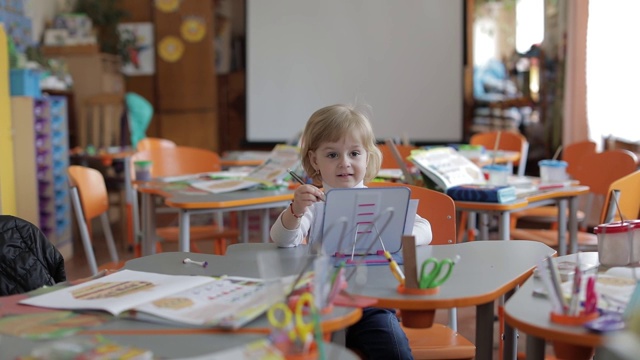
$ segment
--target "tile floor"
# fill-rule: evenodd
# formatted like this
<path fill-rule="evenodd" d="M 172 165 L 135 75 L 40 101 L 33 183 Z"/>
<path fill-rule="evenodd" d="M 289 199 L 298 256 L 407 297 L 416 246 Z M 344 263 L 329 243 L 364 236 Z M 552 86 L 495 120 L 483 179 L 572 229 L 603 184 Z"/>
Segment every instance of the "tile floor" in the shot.
<path fill-rule="evenodd" d="M 65 265 L 68 279 L 74 279 L 91 276 L 81 243 L 77 242 L 75 247 L 76 252 L 72 258 L 66 260 Z M 458 332 L 463 336 L 473 342 L 475 338 L 475 307 L 458 308 Z M 95 235 L 94 250 L 96 254 L 98 264 L 109 262 L 109 255 L 105 244 L 101 235 L 102 234 L 100 222 L 96 221 L 93 225 L 93 231 Z M 112 228 L 121 259 L 130 259 L 134 257 L 133 252 L 129 251 L 128 247 L 121 239 L 118 234 L 122 234 L 117 221 L 112 224 Z M 436 322 L 447 324 L 447 317 L 448 313 L 445 310 L 436 312 Z M 494 354 L 493 359 L 498 359 L 498 327 L 496 323 L 496 331 L 494 335 Z M 518 348 L 521 353 L 525 351 L 525 335 L 521 333 L 518 342 Z M 169 246 L 165 246 L 166 251 L 175 251 L 178 249 L 173 249 Z M 251 236 L 252 240 L 259 237 L 256 231 L 255 236 Z M 548 348 L 547 354 L 552 354 L 552 350 Z"/>

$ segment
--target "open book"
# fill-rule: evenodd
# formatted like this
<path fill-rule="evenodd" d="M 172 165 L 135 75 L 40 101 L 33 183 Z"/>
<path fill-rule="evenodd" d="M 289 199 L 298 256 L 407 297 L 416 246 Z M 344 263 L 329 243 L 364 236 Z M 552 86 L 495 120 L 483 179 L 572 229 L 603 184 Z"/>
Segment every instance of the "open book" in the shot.
<path fill-rule="evenodd" d="M 426 150 L 414 150 L 411 154 L 410 159 L 420 170 L 425 175 L 443 190 L 459 185 L 474 184 L 481 184 L 485 182 L 484 176 L 481 169 L 478 166 L 451 147 L 439 147 Z"/>
<path fill-rule="evenodd" d="M 256 167 L 244 177 L 240 177 L 235 179 L 224 179 L 199 181 L 191 183 L 193 187 L 213 193 L 220 193 L 240 190 L 249 188 L 260 184 L 273 185 L 277 184 L 289 175 L 287 169 L 293 169 L 297 167 L 300 161 L 299 147 L 281 144 L 275 147 L 267 159 L 260 165 Z"/>
<path fill-rule="evenodd" d="M 116 316 L 127 311 L 127 315 L 144 320 L 181 323 L 199 326 L 219 327 L 235 329 L 242 326 L 262 314 L 273 304 L 282 299 L 283 293 L 283 281 L 268 282 L 258 279 L 235 277 L 219 277 L 168 275 L 128 270 L 123 270 L 101 278 L 20 301 L 21 304 L 60 309 L 87 310 L 104 310 Z"/>

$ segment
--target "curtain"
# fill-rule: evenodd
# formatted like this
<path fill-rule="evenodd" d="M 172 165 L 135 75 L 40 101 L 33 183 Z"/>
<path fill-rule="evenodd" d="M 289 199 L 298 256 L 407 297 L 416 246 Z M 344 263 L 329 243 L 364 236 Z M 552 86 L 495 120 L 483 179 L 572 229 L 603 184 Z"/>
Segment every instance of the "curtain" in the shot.
<path fill-rule="evenodd" d="M 568 1 L 567 18 L 567 37 L 566 41 L 567 51 L 565 70 L 564 100 L 562 142 L 565 146 L 575 142 L 587 140 L 589 137 L 587 117 L 586 70 L 586 60 L 587 26 L 589 14 L 589 2 L 593 0 Z"/>

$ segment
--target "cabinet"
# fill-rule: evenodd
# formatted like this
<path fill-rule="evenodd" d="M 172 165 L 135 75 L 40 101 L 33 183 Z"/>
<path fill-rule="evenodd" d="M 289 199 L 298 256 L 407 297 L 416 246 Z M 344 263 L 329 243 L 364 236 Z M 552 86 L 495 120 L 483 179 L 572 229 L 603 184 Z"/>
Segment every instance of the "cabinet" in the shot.
<path fill-rule="evenodd" d="M 85 100 L 91 96 L 104 93 L 125 93 L 123 76 L 120 71 L 121 63 L 118 56 L 109 54 L 99 53 L 76 53 L 68 51 L 66 52 L 44 53 L 45 57 L 62 59 L 66 64 L 73 81 L 73 92 L 74 104 L 72 109 L 70 109 L 73 113 L 72 119 L 80 120 L 81 110 Z M 71 143 L 71 147 L 80 146 L 84 148 L 88 144 L 83 144 L 79 141 L 78 126 L 74 123 L 70 123 L 69 128 Z"/>
<path fill-rule="evenodd" d="M 33 223 L 39 227 L 51 242 L 55 245 L 65 258 L 72 257 L 71 216 L 67 171 L 69 165 L 67 116 L 68 110 L 65 98 L 53 96 L 40 98 L 11 97 L 12 123 L 14 137 L 13 142 L 16 207 L 17 216 Z"/>
<path fill-rule="evenodd" d="M 218 76 L 218 97 L 219 119 L 219 153 L 226 151 L 243 149 L 245 138 L 246 99 L 245 90 L 245 71 L 236 71 L 228 74 Z"/>

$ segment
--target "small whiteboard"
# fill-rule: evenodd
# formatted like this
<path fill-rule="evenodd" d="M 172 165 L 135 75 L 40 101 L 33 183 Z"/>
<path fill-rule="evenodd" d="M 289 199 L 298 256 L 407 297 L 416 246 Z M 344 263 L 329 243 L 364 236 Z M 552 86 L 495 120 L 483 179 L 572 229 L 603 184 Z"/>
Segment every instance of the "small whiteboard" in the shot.
<path fill-rule="evenodd" d="M 405 187 L 386 187 L 384 188 L 364 188 L 332 189 L 326 193 L 326 202 L 324 206 L 324 212 L 321 237 L 322 247 L 325 253 L 331 255 L 358 255 L 377 254 L 383 250 L 382 240 L 385 249 L 391 253 L 398 252 L 401 248 L 401 243 L 410 196 L 410 190 Z"/>

